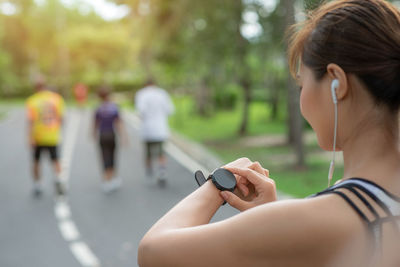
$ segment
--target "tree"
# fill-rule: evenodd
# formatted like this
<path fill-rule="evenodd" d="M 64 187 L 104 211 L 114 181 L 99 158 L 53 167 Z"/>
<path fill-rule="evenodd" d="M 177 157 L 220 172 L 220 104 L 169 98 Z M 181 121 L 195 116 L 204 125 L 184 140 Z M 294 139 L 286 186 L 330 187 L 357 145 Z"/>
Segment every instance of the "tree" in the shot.
<path fill-rule="evenodd" d="M 303 138 L 303 121 L 302 117 L 300 113 L 299 101 L 300 95 L 298 90 L 296 90 L 294 82 L 291 76 L 288 71 L 287 81 L 288 93 L 288 140 L 290 144 L 292 144 L 295 150 L 297 158 L 297 167 L 303 167 L 305 163 L 304 149 Z M 289 0 L 283 0 L 282 3 L 286 11 L 286 25 L 293 25 L 295 21 L 294 18 L 294 8 L 293 1 Z"/>

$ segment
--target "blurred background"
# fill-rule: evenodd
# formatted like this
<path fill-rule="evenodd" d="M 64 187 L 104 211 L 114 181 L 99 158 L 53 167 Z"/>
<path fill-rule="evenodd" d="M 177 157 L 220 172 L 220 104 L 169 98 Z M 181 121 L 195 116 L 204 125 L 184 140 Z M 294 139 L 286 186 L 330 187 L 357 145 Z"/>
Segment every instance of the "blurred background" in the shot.
<path fill-rule="evenodd" d="M 85 108 L 89 116 L 98 103 L 95 96 L 99 87 L 105 84 L 113 88 L 113 99 L 128 113 L 134 111 L 134 96 L 136 91 L 143 87 L 149 77 L 171 94 L 176 110 L 170 121 L 174 134 L 202 146 L 223 163 L 245 156 L 269 169 L 280 191 L 293 197 L 304 197 L 326 187 L 330 155 L 319 148 L 315 135 L 299 113 L 299 90 L 288 72 L 285 35 L 287 26 L 303 19 L 307 10 L 312 10 L 320 4 L 320 0 L 68 0 L 0 0 L 0 145 L 3 156 L 19 168 L 19 157 L 10 160 L 4 148 L 13 132 L 8 124 L 14 113 L 22 112 L 26 98 L 34 92 L 34 80 L 39 74 L 45 76 L 49 85 L 66 99 L 68 110 L 76 110 L 73 88 L 80 83 L 88 87 L 89 99 Z M 121 249 L 135 255 L 135 242 L 124 242 Z M 169 204 L 152 217 L 140 233 L 144 232 L 158 216 L 173 205 Z M 338 179 L 342 174 L 341 156 L 337 154 L 338 162 L 334 177 Z M 29 184 L 29 163 L 23 166 L 27 172 L 19 178 Z M 76 211 L 80 224 L 85 226 L 84 211 Z M 184 193 L 167 195 L 179 198 L 194 188 L 189 187 Z M 111 261 L 107 266 L 123 266 L 123 264 Z M 6 168 L 4 159 L 0 164 L 3 175 Z M 3 262 L 2 266 L 14 266 L 10 260 Z M 3 222 L 1 226 L 12 225 L 13 221 Z M 89 225 L 86 236 L 91 239 Z M 25 145 L 25 136 L 18 141 Z M 96 249 L 96 240 L 90 245 Z M 391 1 L 399 6 L 400 1 Z M 0 242 L 0 248 L 6 245 Z"/>
<path fill-rule="evenodd" d="M 188 0 L 20 0 L 7 1 L 2 0 L 0 4 L 0 88 L 1 106 L 11 101 L 23 103 L 26 97 L 33 93 L 33 81 L 38 74 L 45 75 L 49 84 L 69 100 L 73 100 L 73 87 L 79 83 L 85 84 L 93 96 L 99 86 L 105 84 L 110 85 L 119 104 L 126 108 L 133 108 L 134 93 L 142 87 L 148 77 L 154 78 L 159 85 L 171 93 L 177 109 L 170 122 L 176 132 L 205 145 L 226 162 L 243 155 L 259 161 L 270 169 L 281 190 L 297 196 L 303 196 L 322 188 L 325 182 L 327 159 L 320 150 L 310 130 L 299 114 L 298 103 L 298 91 L 287 70 L 285 32 L 287 26 L 304 18 L 304 12 L 320 5 L 321 0 L 245 0 L 241 1 L 221 0 L 192 1 Z M 2 108 L 0 117 L 4 117 L 6 109 Z"/>

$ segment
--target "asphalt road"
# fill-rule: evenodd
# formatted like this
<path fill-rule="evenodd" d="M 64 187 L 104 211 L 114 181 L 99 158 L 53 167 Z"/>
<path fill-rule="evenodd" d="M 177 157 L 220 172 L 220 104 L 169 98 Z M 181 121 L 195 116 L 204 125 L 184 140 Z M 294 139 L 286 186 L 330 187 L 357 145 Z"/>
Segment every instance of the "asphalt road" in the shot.
<path fill-rule="evenodd" d="M 32 185 L 30 170 L 30 151 L 27 145 L 24 110 L 16 108 L 7 113 L 7 117 L 0 122 L 0 267 L 39 267 L 110 266 L 114 267 L 125 266 L 137 266 L 137 249 L 140 239 L 153 223 L 185 196 L 197 187 L 191 171 L 172 155 L 168 155 L 167 184 L 165 188 L 161 188 L 157 185 L 156 180 L 146 177 L 143 167 L 143 150 L 137 130 L 128 119 L 126 122 L 131 144 L 118 150 L 118 175 L 124 180 L 121 190 L 105 195 L 100 189 L 101 173 L 97 145 L 90 137 L 91 117 L 93 113 L 86 111 L 71 110 L 67 113 L 62 152 L 63 175 L 68 180 L 69 192 L 67 199 L 57 199 L 54 194 L 53 183 L 54 176 L 47 157 L 42 158 L 42 182 L 45 194 L 39 199 L 33 198 L 31 193 Z M 230 207 L 224 205 L 212 220 L 219 220 L 238 213 Z"/>

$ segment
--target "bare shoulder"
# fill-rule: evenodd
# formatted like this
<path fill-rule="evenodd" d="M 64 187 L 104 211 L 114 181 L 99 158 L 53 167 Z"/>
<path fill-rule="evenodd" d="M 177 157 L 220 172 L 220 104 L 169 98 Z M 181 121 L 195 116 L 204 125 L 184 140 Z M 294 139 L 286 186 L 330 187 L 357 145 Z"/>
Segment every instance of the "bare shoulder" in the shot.
<path fill-rule="evenodd" d="M 366 228 L 361 220 L 345 201 L 335 195 L 329 195 L 307 199 L 280 201 L 257 207 L 232 218 L 232 222 L 224 222 L 231 225 L 233 231 L 240 231 L 247 228 L 246 236 L 240 235 L 236 238 L 241 239 L 241 243 L 248 242 L 246 246 L 249 250 L 243 252 L 248 254 L 249 258 L 260 259 L 260 266 L 264 264 L 271 264 L 275 266 L 314 266 L 324 266 L 329 262 L 339 261 L 347 251 L 354 247 L 365 252 L 364 245 L 367 241 Z M 231 240 L 232 244 L 240 240 Z"/>

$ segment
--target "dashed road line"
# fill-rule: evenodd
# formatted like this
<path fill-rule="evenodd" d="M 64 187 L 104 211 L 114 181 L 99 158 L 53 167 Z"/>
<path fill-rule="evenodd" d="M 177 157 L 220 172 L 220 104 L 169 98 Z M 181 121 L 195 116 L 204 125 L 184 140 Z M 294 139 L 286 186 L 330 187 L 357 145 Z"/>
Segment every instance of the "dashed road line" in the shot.
<path fill-rule="evenodd" d="M 87 267 L 100 266 L 100 263 L 96 256 L 93 253 L 89 247 L 83 242 L 78 241 L 70 244 L 70 248 L 75 257 L 79 261 L 82 266 Z"/>
<path fill-rule="evenodd" d="M 71 212 L 69 206 L 69 205 L 64 202 L 57 202 L 55 208 L 55 214 L 57 219 L 59 220 L 63 220 L 67 219 L 71 216 Z"/>
<path fill-rule="evenodd" d="M 60 222 L 59 223 L 59 228 L 65 240 L 70 241 L 75 241 L 80 238 L 80 235 L 73 221 L 69 220 L 64 220 Z"/>
<path fill-rule="evenodd" d="M 71 212 L 67 197 L 59 196 L 56 199 L 54 209 L 55 216 L 58 222 L 58 227 L 64 240 L 69 243 L 69 247 L 73 255 L 82 266 L 87 267 L 98 267 L 101 265 L 99 260 L 86 243 L 82 241 L 82 238 L 76 225 L 72 219 Z M 64 185 L 68 188 L 68 184 L 70 173 L 70 169 L 73 153 L 74 146 L 76 142 L 81 117 L 72 110 L 69 114 L 66 126 L 64 142 L 62 148 L 61 166 L 62 170 L 60 176 L 60 178 Z"/>

